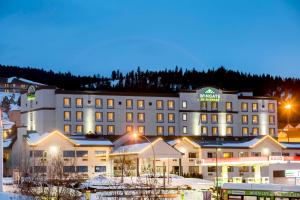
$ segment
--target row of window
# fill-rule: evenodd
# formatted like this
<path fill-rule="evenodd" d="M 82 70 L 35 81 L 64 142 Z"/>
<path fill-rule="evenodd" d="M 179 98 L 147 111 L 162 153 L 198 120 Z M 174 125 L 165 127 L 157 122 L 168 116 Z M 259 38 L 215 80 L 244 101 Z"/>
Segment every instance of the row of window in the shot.
<path fill-rule="evenodd" d="M 242 127 L 242 134 L 243 136 L 247 136 L 251 135 L 252 136 L 256 136 L 260 134 L 259 132 L 259 128 L 257 127 L 253 127 L 251 133 L 250 130 L 248 127 Z M 200 129 L 200 134 L 205 136 L 209 135 L 209 129 L 207 126 L 201 126 Z M 219 127 L 211 127 L 211 133 L 210 133 L 212 136 L 216 136 L 220 135 L 219 132 Z M 226 132 L 226 136 L 232 136 L 233 134 L 233 127 L 226 127 L 225 134 Z M 269 128 L 269 135 L 275 135 L 275 128 Z M 187 133 L 187 128 L 185 125 L 183 128 L 183 133 Z"/>
<path fill-rule="evenodd" d="M 63 157 L 84 157 L 88 156 L 88 151 L 84 150 L 76 150 L 78 151 L 70 150 L 67 150 L 63 151 Z M 30 157 L 47 157 L 47 151 L 43 150 L 33 150 L 35 151 L 30 151 Z M 95 150 L 94 153 L 96 156 L 101 155 L 106 155 L 106 151 L 100 150 Z"/>
<path fill-rule="evenodd" d="M 260 152 L 238 152 L 238 157 L 250 157 L 248 156 L 255 157 L 261 157 L 262 155 L 262 153 Z M 234 153 L 232 152 L 223 152 L 223 153 L 222 157 L 225 158 L 232 158 L 234 157 Z M 270 156 L 287 156 L 286 154 L 279 152 L 271 152 Z M 216 152 L 207 152 L 207 158 L 216 158 Z"/>
<path fill-rule="evenodd" d="M 63 166 L 63 173 L 87 173 L 88 171 L 88 166 Z M 30 170 L 32 171 L 33 169 L 35 173 L 46 173 L 47 171 L 47 166 L 34 166 L 34 168 Z M 95 166 L 94 168 L 94 172 L 99 173 L 106 172 L 106 166 Z"/>
<path fill-rule="evenodd" d="M 107 99 L 106 102 L 106 108 L 113 109 L 115 106 L 115 100 L 113 99 Z M 143 100 L 137 100 L 136 103 L 136 108 L 139 109 L 145 109 L 145 101 Z M 83 98 L 76 98 L 75 101 L 75 107 L 80 108 L 82 108 L 84 104 L 83 103 Z M 96 98 L 95 101 L 95 108 L 103 108 L 103 99 L 99 98 Z M 175 109 L 175 101 L 173 100 L 167 100 L 167 108 L 171 110 Z M 64 98 L 63 101 L 63 106 L 67 108 L 67 107 L 71 107 L 71 98 Z M 126 99 L 126 109 L 133 109 L 133 100 L 131 99 Z M 164 109 L 164 104 L 163 100 L 157 100 L 156 103 L 156 109 Z M 122 105 L 122 103 L 120 100 L 117 104 Z M 149 106 L 151 106 L 153 102 L 149 102 Z M 92 101 L 88 100 L 88 104 L 91 104 L 91 102 Z"/>

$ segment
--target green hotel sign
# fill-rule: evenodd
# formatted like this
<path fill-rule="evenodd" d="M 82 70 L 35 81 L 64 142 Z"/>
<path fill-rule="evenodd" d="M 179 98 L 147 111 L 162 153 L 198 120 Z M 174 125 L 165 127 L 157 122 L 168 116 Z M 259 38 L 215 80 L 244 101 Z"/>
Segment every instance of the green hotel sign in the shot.
<path fill-rule="evenodd" d="M 28 87 L 27 94 L 27 100 L 29 100 L 30 101 L 35 99 L 35 94 L 36 90 L 35 86 L 31 85 Z"/>
<path fill-rule="evenodd" d="M 200 101 L 207 101 L 212 102 L 212 101 L 216 102 L 220 101 L 220 94 L 219 90 L 215 89 L 216 88 L 207 87 L 200 90 L 200 92 L 199 97 Z"/>

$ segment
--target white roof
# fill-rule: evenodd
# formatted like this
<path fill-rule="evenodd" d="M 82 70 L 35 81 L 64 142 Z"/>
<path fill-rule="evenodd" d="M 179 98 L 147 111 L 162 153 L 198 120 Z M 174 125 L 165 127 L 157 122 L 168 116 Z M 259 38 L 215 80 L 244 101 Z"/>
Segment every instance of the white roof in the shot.
<path fill-rule="evenodd" d="M 114 151 L 113 149 L 113 153 L 137 153 L 141 151 L 145 148 L 151 144 L 148 142 L 143 142 L 145 143 L 141 143 L 128 145 L 117 147 Z"/>
<path fill-rule="evenodd" d="M 300 143 L 280 143 L 283 145 L 287 148 L 297 148 L 295 149 L 300 148 Z"/>
<path fill-rule="evenodd" d="M 44 84 L 37 82 L 32 81 L 27 79 L 15 77 L 9 77 L 11 78 L 7 78 L 7 83 L 11 83 L 14 79 L 16 79 L 29 84 L 40 85 L 44 85 Z"/>
<path fill-rule="evenodd" d="M 177 142 L 176 140 L 175 140 L 171 140 L 167 142 L 169 145 L 173 146 L 178 143 Z"/>
<path fill-rule="evenodd" d="M 291 124 L 287 124 L 283 129 L 283 130 L 288 129 L 294 128 Z"/>
<path fill-rule="evenodd" d="M 5 139 L 3 142 L 3 148 L 8 148 L 11 144 L 13 140 L 10 138 L 9 139 Z"/>
<path fill-rule="evenodd" d="M 5 130 L 13 128 L 12 127 L 15 123 L 6 119 L 4 119 L 2 121 L 4 131 Z"/>
<path fill-rule="evenodd" d="M 205 147 L 223 147 L 223 148 L 225 147 L 232 148 L 230 147 L 235 148 L 233 147 L 240 148 L 248 148 L 254 145 L 260 140 L 263 138 L 255 138 L 253 139 L 248 141 L 240 142 L 230 142 L 226 141 L 217 143 L 216 142 L 212 143 L 207 143 L 203 142 L 199 143 L 200 146 Z"/>
<path fill-rule="evenodd" d="M 296 192 L 300 192 L 300 187 L 298 186 L 294 186 L 279 184 L 259 184 L 241 183 L 224 183 L 222 187 L 224 189 L 243 190 L 252 190 L 271 191 L 281 191 Z"/>

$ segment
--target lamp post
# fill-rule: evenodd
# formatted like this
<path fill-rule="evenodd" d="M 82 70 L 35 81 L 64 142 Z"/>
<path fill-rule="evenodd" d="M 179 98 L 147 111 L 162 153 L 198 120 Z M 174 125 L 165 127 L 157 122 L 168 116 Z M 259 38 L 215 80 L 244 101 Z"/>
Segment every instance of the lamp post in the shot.
<path fill-rule="evenodd" d="M 219 186 L 218 175 L 219 177 L 218 172 L 218 151 L 222 150 L 219 148 L 218 147 L 220 138 L 216 138 L 216 149 L 215 147 L 216 153 L 216 186 L 217 196 L 217 200 L 219 199 L 219 190 L 218 188 Z"/>
<path fill-rule="evenodd" d="M 287 113 L 287 126 L 289 127 L 290 119 L 290 114 L 292 107 L 293 106 L 289 103 L 288 103 L 283 107 L 286 109 Z M 288 140 L 289 143 L 289 133 L 287 133 Z M 290 130 L 288 130 L 289 128 L 288 129 L 287 127 L 287 132 Z"/>

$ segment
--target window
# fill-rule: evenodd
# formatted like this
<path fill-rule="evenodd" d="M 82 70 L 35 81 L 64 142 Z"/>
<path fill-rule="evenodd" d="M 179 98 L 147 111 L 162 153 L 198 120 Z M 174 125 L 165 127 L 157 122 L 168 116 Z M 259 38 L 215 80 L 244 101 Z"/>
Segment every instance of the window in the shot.
<path fill-rule="evenodd" d="M 160 110 L 163 109 L 163 101 L 161 100 L 157 100 L 156 103 L 156 109 Z"/>
<path fill-rule="evenodd" d="M 255 128 L 252 128 L 252 134 L 253 136 L 257 136 L 259 133 L 259 129 L 257 127 L 253 127 Z"/>
<path fill-rule="evenodd" d="M 249 134 L 249 128 L 247 127 L 242 127 L 242 134 L 246 136 L 247 135 Z"/>
<path fill-rule="evenodd" d="M 108 125 L 107 128 L 107 133 L 110 134 L 115 134 L 115 126 L 113 125 Z"/>
<path fill-rule="evenodd" d="M 252 124 L 258 124 L 259 118 L 258 120 L 258 115 L 253 115 L 252 118 Z"/>
<path fill-rule="evenodd" d="M 233 134 L 233 127 L 226 127 L 226 135 L 228 136 L 232 136 Z"/>
<path fill-rule="evenodd" d="M 201 123 L 207 123 L 208 122 L 207 118 L 207 114 L 201 114 L 200 117 L 201 119 Z"/>
<path fill-rule="evenodd" d="M 232 111 L 232 102 L 226 102 L 225 107 L 226 111 Z"/>
<path fill-rule="evenodd" d="M 164 127 L 162 126 L 157 126 L 157 135 L 163 135 L 164 129 Z"/>
<path fill-rule="evenodd" d="M 167 105 L 168 103 L 168 109 L 171 110 L 175 109 L 175 101 L 173 100 L 168 100 Z"/>
<path fill-rule="evenodd" d="M 76 98 L 76 107 L 78 108 L 82 108 L 83 106 L 83 98 Z"/>
<path fill-rule="evenodd" d="M 268 106 L 268 111 L 271 112 L 275 112 L 275 104 L 273 103 L 269 103 Z"/>
<path fill-rule="evenodd" d="M 208 133 L 208 127 L 204 126 L 201 126 L 201 135 L 207 135 Z"/>
<path fill-rule="evenodd" d="M 103 104 L 102 99 L 98 98 L 96 98 L 95 101 L 95 107 L 98 108 L 102 108 L 103 106 Z"/>
<path fill-rule="evenodd" d="M 197 166 L 189 166 L 189 173 L 192 174 L 199 174 L 199 167 Z"/>
<path fill-rule="evenodd" d="M 75 157 L 75 151 L 66 150 L 64 151 L 63 152 L 63 157 Z"/>
<path fill-rule="evenodd" d="M 37 150 L 33 151 L 34 153 L 34 157 L 38 157 L 37 158 L 41 157 L 45 157 L 46 156 L 46 152 L 42 150 Z"/>
<path fill-rule="evenodd" d="M 164 121 L 164 118 L 163 113 L 157 113 L 156 116 L 157 123 L 160 123 Z"/>
<path fill-rule="evenodd" d="M 187 134 L 187 126 L 183 126 L 182 132 L 185 134 Z"/>
<path fill-rule="evenodd" d="M 96 156 L 106 155 L 106 151 L 100 150 L 95 150 L 94 153 Z"/>
<path fill-rule="evenodd" d="M 107 99 L 107 108 L 113 109 L 114 107 L 114 99 Z"/>
<path fill-rule="evenodd" d="M 34 172 L 37 173 L 46 173 L 47 171 L 47 167 L 45 166 L 34 166 Z"/>
<path fill-rule="evenodd" d="M 275 123 L 275 116 L 273 115 L 269 115 L 269 123 L 270 125 L 274 125 Z"/>
<path fill-rule="evenodd" d="M 173 126 L 168 126 L 168 134 L 170 135 L 174 135 L 175 133 L 175 127 Z"/>
<path fill-rule="evenodd" d="M 274 136 L 275 134 L 275 128 L 269 128 L 269 135 Z"/>
<path fill-rule="evenodd" d="M 95 172 L 99 173 L 104 172 L 106 172 L 106 166 L 95 166 Z"/>
<path fill-rule="evenodd" d="M 240 166 L 239 168 L 238 166 L 238 170 L 241 174 L 242 171 L 242 173 L 247 172 L 249 172 L 249 167 L 247 166 Z"/>
<path fill-rule="evenodd" d="M 64 111 L 64 121 L 70 121 L 71 119 L 71 112 L 69 111 Z"/>
<path fill-rule="evenodd" d="M 216 158 L 216 152 L 207 152 L 207 158 Z"/>
<path fill-rule="evenodd" d="M 242 124 L 248 124 L 248 115 L 242 115 Z"/>
<path fill-rule="evenodd" d="M 207 102 L 205 101 L 201 101 L 200 104 L 200 109 L 203 110 L 207 110 Z"/>
<path fill-rule="evenodd" d="M 211 102 L 211 110 L 215 111 L 218 110 L 218 102 Z"/>
<path fill-rule="evenodd" d="M 76 166 L 76 172 L 81 173 L 89 172 L 88 171 L 88 166 Z"/>
<path fill-rule="evenodd" d="M 244 112 L 248 112 L 248 103 L 244 102 L 242 102 L 241 106 L 241 110 Z"/>
<path fill-rule="evenodd" d="M 251 152 L 251 156 L 256 157 L 260 157 L 261 156 L 261 152 Z"/>
<path fill-rule="evenodd" d="M 140 134 L 144 135 L 145 133 L 145 127 L 143 126 L 139 126 L 137 127 L 138 133 L 139 134 Z"/>
<path fill-rule="evenodd" d="M 126 122 L 133 122 L 133 113 L 131 112 L 126 112 Z"/>
<path fill-rule="evenodd" d="M 126 109 L 132 109 L 133 107 L 133 100 L 131 99 L 126 99 Z"/>
<path fill-rule="evenodd" d="M 211 122 L 214 123 L 218 123 L 218 115 L 216 114 L 212 114 L 211 117 Z"/>
<path fill-rule="evenodd" d="M 76 157 L 83 157 L 88 155 L 88 151 L 76 151 Z"/>
<path fill-rule="evenodd" d="M 103 132 L 103 126 L 101 125 L 96 125 L 95 128 L 95 132 L 98 134 L 102 134 Z"/>
<path fill-rule="evenodd" d="M 137 100 L 137 109 L 144 109 L 145 108 L 144 101 L 145 100 Z"/>
<path fill-rule="evenodd" d="M 83 120 L 83 112 L 81 111 L 76 111 L 76 121 L 82 122 Z"/>
<path fill-rule="evenodd" d="M 187 121 L 187 114 L 186 113 L 182 113 L 182 119 L 183 121 Z"/>
<path fill-rule="evenodd" d="M 198 157 L 196 152 L 189 152 L 188 154 L 188 158 L 197 158 Z"/>
<path fill-rule="evenodd" d="M 65 124 L 64 127 L 64 132 L 67 133 L 71 133 L 71 125 L 69 124 Z"/>
<path fill-rule="evenodd" d="M 63 106 L 66 107 L 71 107 L 71 98 L 64 98 L 63 101 Z"/>
<path fill-rule="evenodd" d="M 227 166 L 227 171 L 230 172 L 234 172 L 234 167 L 232 166 Z"/>
<path fill-rule="evenodd" d="M 126 128 L 126 133 L 130 133 L 133 132 L 133 126 L 131 125 L 127 125 Z"/>
<path fill-rule="evenodd" d="M 114 122 L 114 112 L 108 112 L 107 115 L 107 121 L 110 122 Z"/>
<path fill-rule="evenodd" d="M 258 103 L 252 103 L 252 112 L 258 112 Z"/>
<path fill-rule="evenodd" d="M 218 134 L 218 127 L 212 127 L 212 134 L 213 136 L 217 136 Z"/>
<path fill-rule="evenodd" d="M 207 167 L 208 171 L 209 172 L 216 172 L 216 167 L 214 166 L 209 166 Z"/>
<path fill-rule="evenodd" d="M 145 114 L 143 113 L 138 113 L 138 117 L 137 121 L 142 123 L 145 122 Z"/>
<path fill-rule="evenodd" d="M 95 121 L 99 122 L 103 121 L 103 113 L 101 112 L 95 112 Z"/>
<path fill-rule="evenodd" d="M 249 153 L 248 155 L 248 152 L 240 152 L 238 153 L 239 157 L 248 157 Z"/>
<path fill-rule="evenodd" d="M 223 154 L 223 158 L 233 158 L 233 152 L 224 152 Z"/>
<path fill-rule="evenodd" d="M 83 125 L 76 125 L 76 133 L 83 133 Z"/>
<path fill-rule="evenodd" d="M 175 121 L 175 114 L 173 113 L 168 113 L 168 122 L 170 123 L 174 123 Z"/>
<path fill-rule="evenodd" d="M 183 100 L 185 101 L 182 101 L 182 108 L 187 108 L 187 101 Z"/>
<path fill-rule="evenodd" d="M 75 173 L 75 166 L 63 166 L 63 172 L 66 173 Z"/>
<path fill-rule="evenodd" d="M 231 114 L 226 114 L 226 123 L 231 123 L 229 124 L 233 123 L 233 115 Z"/>

